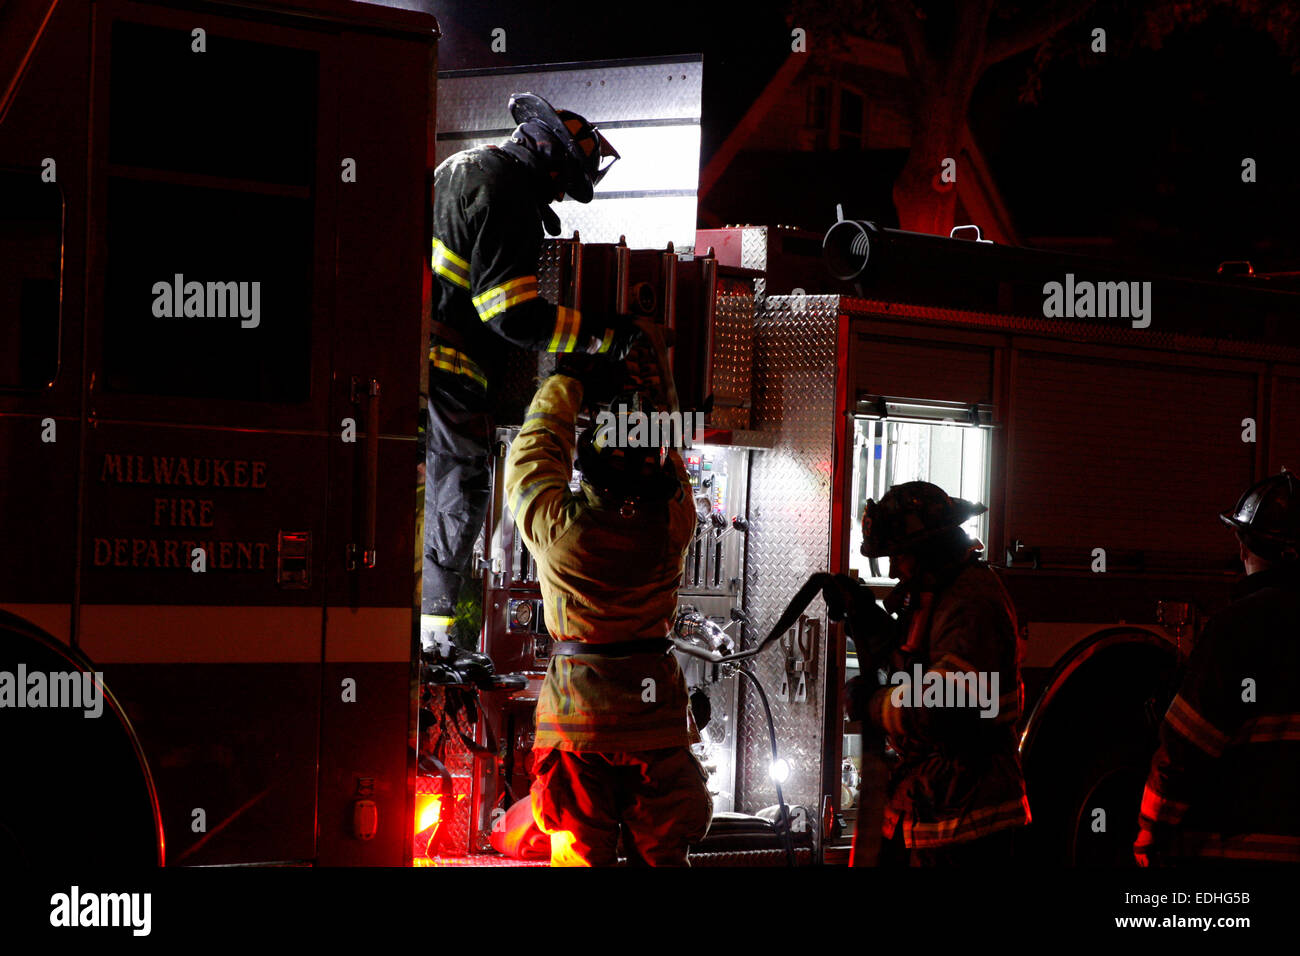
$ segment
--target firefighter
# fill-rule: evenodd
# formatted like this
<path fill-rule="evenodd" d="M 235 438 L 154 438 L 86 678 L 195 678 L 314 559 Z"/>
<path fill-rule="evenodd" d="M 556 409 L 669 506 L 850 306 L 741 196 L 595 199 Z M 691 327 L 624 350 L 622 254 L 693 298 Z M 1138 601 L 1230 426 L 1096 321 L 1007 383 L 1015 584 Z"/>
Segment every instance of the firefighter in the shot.
<path fill-rule="evenodd" d="M 575 113 L 554 109 L 540 96 L 525 92 L 511 97 L 508 108 L 518 125 L 506 142 L 457 152 L 435 170 L 432 221 L 433 308 L 425 456 L 425 502 L 422 613 L 427 648 L 431 632 L 446 632 L 489 500 L 488 451 L 494 433 L 486 398 L 503 345 L 559 353 L 580 351 L 624 354 L 637 333 L 629 318 L 554 307 L 538 295 L 538 266 L 543 232 L 559 234 L 559 219 L 549 204 L 567 196 L 585 204 L 618 155 L 596 128 Z"/>
<path fill-rule="evenodd" d="M 1013 831 L 1031 821 L 1015 735 L 1022 699 L 1015 612 L 1009 596 L 960 525 L 986 507 L 951 497 L 931 482 L 915 481 L 894 486 L 879 501 L 869 500 L 863 516 L 863 555 L 890 558 L 890 575 L 900 581 L 884 602 L 887 611 L 899 613 L 889 682 L 881 687 L 872 675 L 855 678 L 845 690 L 851 718 L 885 735 L 897 757 L 890 771 L 882 834 L 897 857 L 905 846 L 913 866 L 997 864 L 1010 858 Z"/>
<path fill-rule="evenodd" d="M 700 739 L 690 713 L 686 684 L 667 637 L 687 549 L 698 519 L 687 475 L 678 452 L 654 448 L 616 448 L 599 429 L 586 428 L 577 442 L 580 489 L 570 492 L 576 416 L 584 400 L 594 407 L 600 387 L 585 368 L 598 359 L 563 364 L 537 391 L 506 462 L 506 491 L 517 528 L 535 560 L 553 654 L 537 701 L 533 767 L 532 808 L 537 825 L 550 836 L 552 866 L 615 865 L 621 827 L 625 852 L 632 865 L 687 866 L 687 847 L 703 838 L 711 820 L 712 806 L 703 769 L 689 747 Z"/>
<path fill-rule="evenodd" d="M 1300 480 L 1285 472 L 1260 480 L 1244 493 L 1234 510 L 1219 517 L 1236 532 L 1246 576 L 1235 588 L 1233 604 L 1209 619 L 1189 659 L 1181 685 L 1164 718 L 1141 804 L 1135 856 L 1140 866 L 1181 861 L 1229 860 L 1286 863 L 1300 862 L 1300 614 Z"/>

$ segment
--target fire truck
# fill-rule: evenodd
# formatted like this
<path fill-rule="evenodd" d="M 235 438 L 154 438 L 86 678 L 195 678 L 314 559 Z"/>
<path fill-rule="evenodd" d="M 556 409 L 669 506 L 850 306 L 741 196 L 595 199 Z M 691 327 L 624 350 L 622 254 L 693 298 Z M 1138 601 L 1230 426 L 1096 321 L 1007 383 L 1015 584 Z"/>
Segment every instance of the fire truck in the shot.
<path fill-rule="evenodd" d="M 99 673 L 104 693 L 100 716 L 46 706 L 0 709 L 0 749 L 7 779 L 0 807 L 0 856 L 187 865 L 256 863 L 396 864 L 408 858 L 413 809 L 408 735 L 414 735 L 414 656 L 422 332 L 437 21 L 415 4 L 298 0 L 261 4 L 14 1 L 0 7 L 0 315 L 0 551 L 0 673 Z"/>
<path fill-rule="evenodd" d="M 701 519 L 681 584 L 675 636 L 688 639 L 706 620 L 717 648 L 726 632 L 736 648 L 751 649 L 788 621 L 778 644 L 752 660 L 753 680 L 687 656 L 681 657 L 691 691 L 708 699 L 701 751 L 726 845 L 709 854 L 710 834 L 693 863 L 788 863 L 765 824 L 787 802 L 792 829 L 808 828 L 810 861 L 846 863 L 850 832 L 879 812 L 879 765 L 863 759 L 856 727 L 844 723 L 842 685 L 860 670 L 856 649 L 819 599 L 791 610 L 789 603 L 813 573 L 858 575 L 882 598 L 894 582 L 859 551 L 864 504 L 898 482 L 923 479 L 990 508 L 968 526 L 1016 602 L 1026 698 L 1021 748 L 1034 822 L 1016 851 L 1027 863 L 1130 864 L 1137 809 L 1158 726 L 1201 621 L 1226 604 L 1237 574 L 1235 541 L 1215 519 L 1255 478 L 1300 460 L 1300 336 L 1294 275 L 1260 275 L 1241 262 L 1203 280 L 1145 274 L 1123 263 L 999 246 L 963 229 L 946 239 L 840 218 L 824 234 L 751 225 L 699 231 L 694 251 L 673 253 L 558 240 L 545 283 L 559 301 L 587 305 L 604 297 L 678 331 L 672 366 L 683 396 L 715 396 L 703 442 L 685 452 Z M 476 794 L 459 838 L 468 853 L 483 848 L 503 786 L 510 798 L 526 793 L 531 711 L 548 658 L 545 613 L 530 557 L 518 540 L 498 488 L 484 546 L 484 647 L 498 663 L 529 676 L 529 688 L 490 702 L 484 713 L 503 745 L 504 763 L 465 788 Z M 855 862 L 871 863 L 879 849 L 875 828 L 862 827 Z M 513 430 L 502 430 L 502 457 Z"/>
<path fill-rule="evenodd" d="M 419 651 L 420 416 L 428 287 L 426 192 L 436 158 L 435 19 L 407 3 L 62 4 L 12 1 L 0 8 L 0 342 L 0 678 L 27 691 L 1 708 L 0 854 L 166 864 L 495 864 L 502 812 L 528 795 L 532 716 L 551 641 L 534 566 L 501 495 L 503 461 L 544 358 L 513 352 L 499 398 L 494 500 L 475 560 L 483 575 L 473 640 L 508 680 L 430 685 Z M 791 610 L 790 601 L 815 572 L 855 573 L 882 596 L 892 582 L 857 550 L 861 508 L 896 482 L 922 478 L 990 508 L 969 526 L 1016 601 L 1027 698 L 1021 744 L 1034 816 L 1027 860 L 1114 863 L 1125 859 L 1154 730 L 1201 618 L 1226 603 L 1235 550 L 1214 519 L 1256 477 L 1300 460 L 1300 298 L 1288 278 L 1236 267 L 1199 280 L 1143 274 L 1119 263 L 901 232 L 840 216 L 825 233 L 759 225 L 700 231 L 678 244 L 560 238 L 546 242 L 538 288 L 552 303 L 638 315 L 673 331 L 669 362 L 683 409 L 704 413 L 704 436 L 683 451 L 700 519 L 685 565 L 673 635 L 684 644 L 744 651 L 775 639 L 743 667 L 680 657 L 701 721 L 716 822 L 691 862 L 702 865 L 842 864 L 856 828 L 860 863 L 873 859 L 871 763 L 843 715 L 841 687 L 863 662 L 819 599 Z M 447 715 L 438 776 L 421 770 L 422 726 L 445 727 Z"/>

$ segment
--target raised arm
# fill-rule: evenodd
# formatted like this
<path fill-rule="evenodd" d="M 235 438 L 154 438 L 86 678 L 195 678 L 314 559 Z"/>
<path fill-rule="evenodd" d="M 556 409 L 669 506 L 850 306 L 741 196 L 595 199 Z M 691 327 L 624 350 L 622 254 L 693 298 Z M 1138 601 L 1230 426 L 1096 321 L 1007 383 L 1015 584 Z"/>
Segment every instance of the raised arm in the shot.
<path fill-rule="evenodd" d="M 529 406 L 522 429 L 511 445 L 506 465 L 505 483 L 507 499 L 517 527 L 533 555 L 541 553 L 567 528 L 571 519 L 573 498 L 569 491 L 575 442 L 575 419 L 582 402 L 583 386 L 579 381 L 566 375 L 553 375 L 542 384 Z"/>

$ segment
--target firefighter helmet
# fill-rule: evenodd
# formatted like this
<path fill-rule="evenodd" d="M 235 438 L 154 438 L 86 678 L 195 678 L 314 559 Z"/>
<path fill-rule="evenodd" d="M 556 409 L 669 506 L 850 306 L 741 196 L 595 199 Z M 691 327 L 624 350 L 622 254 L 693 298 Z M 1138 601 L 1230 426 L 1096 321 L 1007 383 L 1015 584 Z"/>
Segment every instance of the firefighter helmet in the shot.
<path fill-rule="evenodd" d="M 641 447 L 622 447 L 615 441 L 616 431 L 607 425 L 595 425 L 584 430 L 579 437 L 577 447 L 578 466 L 583 480 L 601 500 L 615 507 L 625 516 L 633 515 L 641 504 L 668 500 L 678 488 L 679 482 L 671 462 L 667 458 L 667 449 L 661 445 Z"/>
<path fill-rule="evenodd" d="M 508 107 L 516 123 L 536 122 L 548 131 L 563 148 L 564 152 L 561 179 L 565 193 L 579 202 L 586 203 L 593 199 L 594 186 L 602 180 L 619 155 L 595 126 L 579 115 L 566 110 L 556 110 L 542 97 L 527 92 L 511 95 Z"/>
<path fill-rule="evenodd" d="M 1253 484 L 1241 497 L 1233 510 L 1220 514 L 1220 521 L 1237 530 L 1247 547 L 1254 553 L 1267 560 L 1295 560 L 1300 546 L 1300 479 L 1288 472 L 1284 471 Z"/>
<path fill-rule="evenodd" d="M 984 505 L 949 497 L 939 486 L 923 481 L 914 481 L 896 485 L 889 489 L 880 501 L 868 500 L 862 519 L 863 544 L 861 549 L 862 555 L 875 558 L 914 551 L 937 538 L 950 529 L 958 528 L 972 517 L 987 511 Z"/>

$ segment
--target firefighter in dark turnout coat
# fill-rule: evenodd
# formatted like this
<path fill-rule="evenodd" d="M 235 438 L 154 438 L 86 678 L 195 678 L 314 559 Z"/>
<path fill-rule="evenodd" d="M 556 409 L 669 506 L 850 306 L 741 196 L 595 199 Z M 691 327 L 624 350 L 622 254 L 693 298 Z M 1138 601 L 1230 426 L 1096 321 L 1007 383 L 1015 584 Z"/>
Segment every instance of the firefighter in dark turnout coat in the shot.
<path fill-rule="evenodd" d="M 1164 718 L 1141 805 L 1135 855 L 1140 865 L 1197 859 L 1287 863 L 1300 862 L 1300 559 L 1300 480 L 1285 472 L 1257 483 L 1245 493 L 1234 510 L 1219 517 L 1236 531 L 1247 576 L 1236 588 L 1234 603 L 1208 621 L 1190 658 L 1182 683 Z"/>
<path fill-rule="evenodd" d="M 886 610 L 898 612 L 898 650 L 893 657 L 891 684 L 874 689 L 875 681 L 865 676 L 847 690 L 853 717 L 882 731 L 897 754 L 884 815 L 883 837 L 908 848 L 912 865 L 973 865 L 1003 861 L 1009 856 L 1011 831 L 1030 822 L 1030 813 L 1017 751 L 1016 728 L 1022 707 L 1015 612 L 1008 594 L 959 525 L 986 508 L 950 496 L 928 482 L 909 482 L 892 487 L 879 502 L 869 501 L 863 519 L 863 553 L 870 557 L 890 556 L 890 574 L 901 581 L 885 601 Z M 914 677 L 920 672 L 922 687 L 962 687 L 962 701 L 943 699 L 926 703 Z"/>
<path fill-rule="evenodd" d="M 488 504 L 488 455 L 493 427 L 486 403 L 496 357 L 506 343 L 534 351 L 624 353 L 636 333 L 630 321 L 618 316 L 586 314 L 552 305 L 538 295 L 537 274 L 543 231 L 557 235 L 560 221 L 548 204 L 566 195 L 585 203 L 618 155 L 603 136 L 580 115 L 554 109 L 541 98 L 527 93 L 512 96 L 509 107 L 518 125 L 506 143 L 464 150 L 446 159 L 435 171 L 432 221 L 433 312 L 426 439 L 423 610 L 427 625 L 447 625 Z"/>

